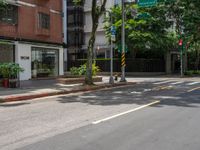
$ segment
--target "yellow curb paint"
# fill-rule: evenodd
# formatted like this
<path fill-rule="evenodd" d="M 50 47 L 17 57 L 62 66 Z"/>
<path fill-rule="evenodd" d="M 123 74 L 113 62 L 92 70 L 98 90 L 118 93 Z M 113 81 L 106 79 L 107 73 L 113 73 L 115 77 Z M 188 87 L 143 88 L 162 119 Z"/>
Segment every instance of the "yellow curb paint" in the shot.
<path fill-rule="evenodd" d="M 99 124 L 99 123 L 107 121 L 121 116 L 134 112 L 145 108 L 159 103 L 161 102 L 158 100 L 156 101 L 155 101 L 151 103 L 144 105 L 141 106 L 127 111 L 114 115 L 100 120 L 93 122 L 91 123 L 94 124 Z"/>
<path fill-rule="evenodd" d="M 196 87 L 196 88 L 191 89 L 186 92 L 190 92 L 200 89 L 200 87 Z"/>

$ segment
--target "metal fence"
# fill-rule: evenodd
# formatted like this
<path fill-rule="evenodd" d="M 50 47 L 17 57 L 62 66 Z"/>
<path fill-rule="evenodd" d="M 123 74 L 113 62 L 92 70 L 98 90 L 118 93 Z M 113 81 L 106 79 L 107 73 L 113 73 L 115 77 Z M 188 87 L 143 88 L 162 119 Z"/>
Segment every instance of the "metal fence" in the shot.
<path fill-rule="evenodd" d="M 127 59 L 126 62 L 126 72 L 165 72 L 165 61 L 160 59 Z M 102 73 L 103 72 L 110 72 L 110 60 L 106 59 L 108 60 L 96 60 L 96 63 L 99 67 Z M 68 61 L 67 66 L 67 71 L 69 71 L 71 67 L 78 67 L 81 65 L 86 63 L 86 60 L 78 60 L 74 61 Z M 121 60 L 117 59 L 116 58 L 113 62 L 113 71 L 116 72 L 120 72 L 121 70 Z"/>

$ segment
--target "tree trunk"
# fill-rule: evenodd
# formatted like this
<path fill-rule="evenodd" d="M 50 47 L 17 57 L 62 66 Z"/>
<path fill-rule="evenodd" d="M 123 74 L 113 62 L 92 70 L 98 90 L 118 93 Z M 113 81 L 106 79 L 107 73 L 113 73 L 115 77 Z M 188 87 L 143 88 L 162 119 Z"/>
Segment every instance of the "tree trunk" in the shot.
<path fill-rule="evenodd" d="M 87 58 L 86 71 L 85 84 L 88 85 L 93 85 L 92 74 L 92 66 L 94 55 L 93 51 L 94 49 L 95 40 L 96 36 L 96 31 L 98 27 L 99 19 L 105 10 L 105 7 L 107 0 L 100 1 L 102 2 L 102 5 L 97 7 L 97 2 L 96 0 L 92 0 L 92 9 L 91 13 L 92 21 L 92 30 L 88 45 Z"/>
<path fill-rule="evenodd" d="M 93 24 L 92 31 L 90 39 L 88 44 L 87 59 L 87 63 L 86 65 L 87 67 L 85 80 L 85 84 L 89 85 L 93 85 L 92 74 L 92 66 L 94 55 L 93 51 L 94 49 L 95 39 L 96 31 L 98 26 L 94 23 Z"/>

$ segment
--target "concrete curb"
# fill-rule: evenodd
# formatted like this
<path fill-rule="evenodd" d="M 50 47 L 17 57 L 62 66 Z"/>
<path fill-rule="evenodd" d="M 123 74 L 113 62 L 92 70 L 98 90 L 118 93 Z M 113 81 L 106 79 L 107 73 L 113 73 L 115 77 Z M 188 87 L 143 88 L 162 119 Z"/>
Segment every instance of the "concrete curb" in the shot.
<path fill-rule="evenodd" d="M 21 95 L 5 96 L 4 98 L 0 98 L 0 103 L 10 102 L 19 101 L 28 100 L 32 99 L 45 97 L 58 95 L 67 94 L 82 92 L 87 92 L 99 90 L 104 89 L 108 89 L 117 87 L 121 87 L 130 86 L 136 84 L 133 82 L 128 82 L 126 83 L 116 83 L 112 85 L 108 84 L 99 85 L 91 86 L 81 86 L 81 87 L 70 90 L 62 90 L 54 92 L 47 92 L 34 94 L 28 95 L 27 94 Z"/>

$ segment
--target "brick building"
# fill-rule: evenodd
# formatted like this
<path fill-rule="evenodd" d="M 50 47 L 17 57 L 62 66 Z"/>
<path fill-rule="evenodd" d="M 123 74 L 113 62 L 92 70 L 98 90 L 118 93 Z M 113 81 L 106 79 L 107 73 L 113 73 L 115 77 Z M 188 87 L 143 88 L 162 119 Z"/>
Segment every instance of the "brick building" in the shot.
<path fill-rule="evenodd" d="M 20 79 L 25 80 L 33 78 L 38 77 L 54 76 L 63 75 L 63 50 L 62 46 L 63 42 L 62 9 L 62 0 L 7 0 L 8 4 L 5 9 L 0 11 L 0 63 L 7 62 L 16 62 L 26 70 L 20 74 Z"/>

